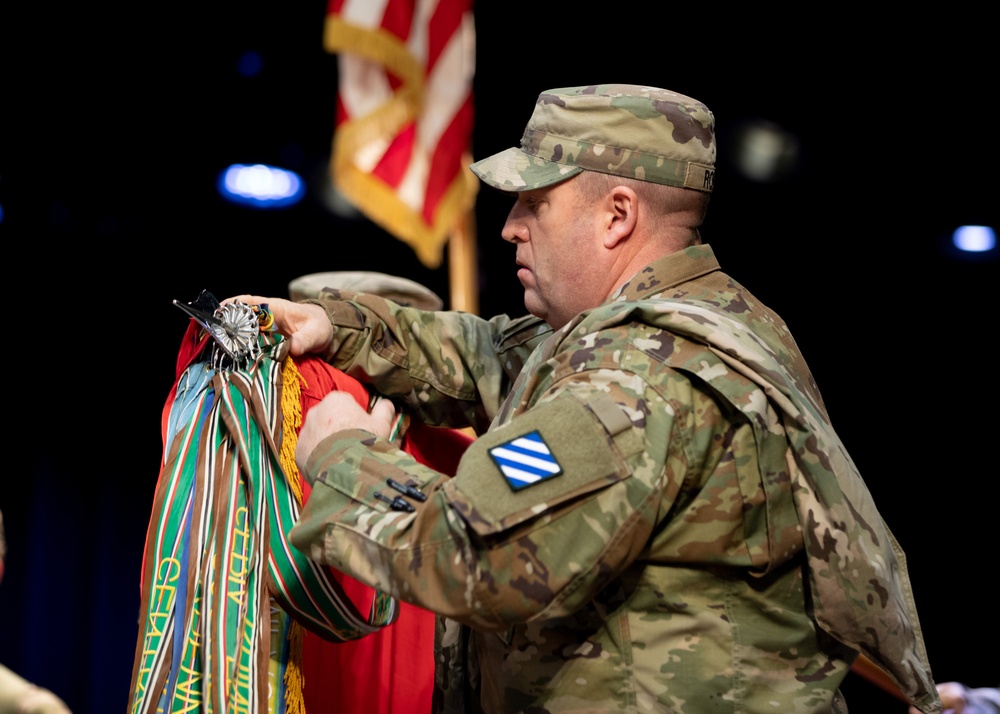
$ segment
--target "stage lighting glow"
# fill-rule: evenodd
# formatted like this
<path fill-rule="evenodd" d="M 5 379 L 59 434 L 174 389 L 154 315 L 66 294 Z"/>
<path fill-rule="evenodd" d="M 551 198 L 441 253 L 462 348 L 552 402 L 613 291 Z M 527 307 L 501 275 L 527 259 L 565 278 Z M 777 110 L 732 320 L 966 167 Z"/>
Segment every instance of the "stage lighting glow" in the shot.
<path fill-rule="evenodd" d="M 994 250 L 997 244 L 995 230 L 988 226 L 969 225 L 959 227 L 954 233 L 952 238 L 954 246 L 962 251 L 979 253 Z"/>
<path fill-rule="evenodd" d="M 290 206 L 300 201 L 304 194 L 304 183 L 298 175 L 291 171 L 262 164 L 247 165 L 233 164 L 220 174 L 218 188 L 221 195 L 229 201 L 258 208 L 282 208 Z"/>
<path fill-rule="evenodd" d="M 799 160 L 799 140 L 795 135 L 774 123 L 762 120 L 744 123 L 737 132 L 735 146 L 735 160 L 738 170 L 746 177 L 754 181 L 765 183 L 784 179 L 795 170 Z"/>
<path fill-rule="evenodd" d="M 246 51 L 239 59 L 237 67 L 240 74 L 245 77 L 254 77 L 259 74 L 263 67 L 263 60 L 260 54 L 255 51 Z"/>

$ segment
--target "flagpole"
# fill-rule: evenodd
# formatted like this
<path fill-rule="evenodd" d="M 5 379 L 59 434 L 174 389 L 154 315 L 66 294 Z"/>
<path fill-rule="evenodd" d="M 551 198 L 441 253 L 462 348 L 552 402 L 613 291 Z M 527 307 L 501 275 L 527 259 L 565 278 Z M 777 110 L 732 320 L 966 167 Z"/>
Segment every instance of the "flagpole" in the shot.
<path fill-rule="evenodd" d="M 904 703 L 909 704 L 905 696 L 896 684 L 891 681 L 889 677 L 861 652 L 852 665 L 850 671 L 862 677 Z"/>
<path fill-rule="evenodd" d="M 448 241 L 449 284 L 451 309 L 475 314 L 479 312 L 478 295 L 476 237 L 474 208 L 466 210 L 453 233 Z"/>

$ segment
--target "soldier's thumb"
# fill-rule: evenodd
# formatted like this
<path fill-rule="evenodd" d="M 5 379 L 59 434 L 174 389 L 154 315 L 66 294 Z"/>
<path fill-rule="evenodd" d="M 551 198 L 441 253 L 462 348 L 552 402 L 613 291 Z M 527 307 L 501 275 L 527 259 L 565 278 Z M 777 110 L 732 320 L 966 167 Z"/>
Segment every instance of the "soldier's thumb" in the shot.
<path fill-rule="evenodd" d="M 392 426 L 396 416 L 396 410 L 395 406 L 391 400 L 384 398 L 379 398 L 373 406 L 371 412 L 372 420 L 374 425 L 377 429 L 376 433 L 380 436 L 388 438 L 391 432 Z"/>

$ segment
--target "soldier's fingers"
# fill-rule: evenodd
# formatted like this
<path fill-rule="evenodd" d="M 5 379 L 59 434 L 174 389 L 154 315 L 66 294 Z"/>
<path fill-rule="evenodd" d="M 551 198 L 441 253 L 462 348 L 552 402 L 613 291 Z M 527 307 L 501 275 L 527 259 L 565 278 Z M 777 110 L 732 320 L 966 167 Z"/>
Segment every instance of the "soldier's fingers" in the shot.
<path fill-rule="evenodd" d="M 229 304 L 235 301 L 238 301 L 245 304 L 251 304 L 256 305 L 270 302 L 273 300 L 266 297 L 247 294 L 242 294 L 226 298 L 220 302 L 223 304 Z"/>
<path fill-rule="evenodd" d="M 371 411 L 374 433 L 381 437 L 388 438 L 391 432 L 393 423 L 396 417 L 396 409 L 394 404 L 388 399 L 383 398 L 377 400 Z"/>

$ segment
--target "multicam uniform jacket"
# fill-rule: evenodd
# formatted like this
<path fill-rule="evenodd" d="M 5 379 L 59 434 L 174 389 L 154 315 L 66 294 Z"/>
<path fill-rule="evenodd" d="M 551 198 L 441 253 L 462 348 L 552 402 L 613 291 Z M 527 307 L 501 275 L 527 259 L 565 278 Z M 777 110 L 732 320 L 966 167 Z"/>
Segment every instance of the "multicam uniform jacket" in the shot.
<path fill-rule="evenodd" d="M 818 390 L 784 322 L 721 270 L 709 245 L 662 258 L 641 271 L 611 299 L 554 332 L 536 318 L 484 320 L 468 314 L 419 312 L 367 295 L 334 292 L 324 304 L 337 333 L 326 358 L 432 424 L 473 427 L 481 435 L 467 450 L 452 480 L 419 465 L 390 442 L 359 431 L 339 432 L 315 448 L 305 470 L 314 490 L 290 539 L 313 558 L 440 615 L 438 706 L 456 711 L 517 712 L 845 712 L 838 688 L 859 650 L 881 666 L 906 695 L 928 712 L 939 708 L 902 556 L 828 419 Z M 387 479 L 418 488 L 426 501 L 392 490 Z"/>

